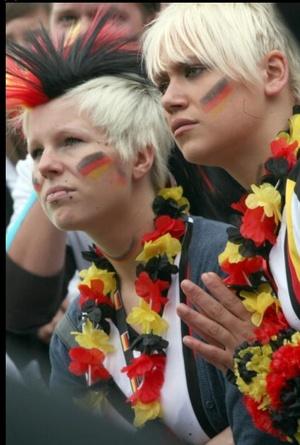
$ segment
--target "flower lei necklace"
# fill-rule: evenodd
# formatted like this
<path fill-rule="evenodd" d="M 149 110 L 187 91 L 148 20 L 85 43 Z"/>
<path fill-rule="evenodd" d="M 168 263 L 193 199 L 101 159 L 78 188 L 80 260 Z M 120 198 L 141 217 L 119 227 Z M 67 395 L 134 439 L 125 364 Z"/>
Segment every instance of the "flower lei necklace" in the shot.
<path fill-rule="evenodd" d="M 271 248 L 275 244 L 279 229 L 285 194 L 285 185 L 288 175 L 296 164 L 300 154 L 300 114 L 294 114 L 289 121 L 290 127 L 287 132 L 280 132 L 271 143 L 272 157 L 265 162 L 265 175 L 261 180 L 260 185 L 251 185 L 252 192 L 231 206 L 242 214 L 238 227 L 228 229 L 228 241 L 224 251 L 219 257 L 220 266 L 228 275 L 223 281 L 237 291 L 246 309 L 252 313 L 251 320 L 255 327 L 253 341 L 243 343 L 234 353 L 234 372 L 231 376 L 244 396 L 246 406 L 256 426 L 260 429 L 277 437 L 281 440 L 300 444 L 300 333 L 289 327 L 275 292 L 276 286 L 269 272 L 267 260 Z"/>
<path fill-rule="evenodd" d="M 130 325 L 140 326 L 142 334 L 137 337 L 129 347 L 141 353 L 139 357 L 133 359 L 131 363 L 121 369 L 131 381 L 133 393 L 129 400 L 135 413 L 134 426 L 139 426 L 162 415 L 160 400 L 161 391 L 164 381 L 164 375 L 168 342 L 161 337 L 169 325 L 162 317 L 163 308 L 168 302 L 167 294 L 172 280 L 171 275 L 178 273 L 178 267 L 173 264 L 176 256 L 181 250 L 181 241 L 185 232 L 184 215 L 189 211 L 189 203 L 182 193 L 182 187 L 173 187 L 160 190 L 153 203 L 153 209 L 156 216 L 154 220 L 155 231 L 144 235 L 141 241 L 143 249 L 136 259 L 139 263 L 136 269 L 135 289 L 139 299 L 139 306 L 133 308 L 125 321 Z M 109 380 L 111 376 L 103 364 L 106 355 L 114 353 L 114 347 L 110 342 L 110 325 L 106 318 L 113 319 L 115 310 L 119 308 L 120 302 L 117 291 L 117 282 L 118 278 L 114 269 L 107 259 L 103 257 L 99 249 L 94 244 L 88 252 L 83 252 L 83 257 L 92 262 L 92 267 L 79 273 L 83 281 L 79 284 L 82 325 L 82 332 L 72 332 L 79 347 L 74 347 L 69 350 L 71 361 L 69 367 L 70 372 L 78 376 L 85 375 L 88 387 L 101 380 Z M 127 350 L 129 338 L 121 335 L 122 344 L 127 343 L 123 350 Z"/>

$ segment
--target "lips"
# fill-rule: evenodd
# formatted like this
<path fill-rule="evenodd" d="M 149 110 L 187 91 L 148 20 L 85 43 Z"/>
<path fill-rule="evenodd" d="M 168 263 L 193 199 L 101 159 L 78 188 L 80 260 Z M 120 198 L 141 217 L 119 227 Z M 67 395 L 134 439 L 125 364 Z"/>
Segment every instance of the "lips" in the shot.
<path fill-rule="evenodd" d="M 185 132 L 191 129 L 196 125 L 197 125 L 197 121 L 192 120 L 188 119 L 175 119 L 171 124 L 171 128 L 172 132 L 174 135 L 176 137 Z"/>
<path fill-rule="evenodd" d="M 70 192 L 74 192 L 74 189 L 72 189 L 67 187 L 59 186 L 55 186 L 57 187 L 53 187 L 48 190 L 45 197 L 45 201 L 48 203 L 54 202 L 69 197 Z"/>

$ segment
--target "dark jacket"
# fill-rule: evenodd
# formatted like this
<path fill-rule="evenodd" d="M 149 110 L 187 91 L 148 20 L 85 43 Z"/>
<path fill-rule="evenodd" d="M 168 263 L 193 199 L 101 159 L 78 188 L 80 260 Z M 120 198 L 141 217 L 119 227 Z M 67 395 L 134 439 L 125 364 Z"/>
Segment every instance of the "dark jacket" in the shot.
<path fill-rule="evenodd" d="M 221 372 L 198 356 L 195 361 L 191 352 L 185 348 L 183 354 L 187 353 L 196 365 L 195 369 L 195 375 L 193 375 L 193 365 L 187 369 L 187 381 L 192 380 L 196 377 L 196 387 L 191 384 L 190 399 L 196 396 L 198 403 L 198 408 L 202 414 L 201 425 L 210 437 L 214 436 L 228 426 L 232 428 L 235 445 L 277 445 L 282 442 L 257 430 L 254 426 L 242 403 L 241 396 L 237 388 L 227 381 Z M 194 217 L 192 235 L 187 252 L 191 280 L 203 286 L 200 277 L 202 273 L 210 271 L 220 272 L 217 260 L 218 254 L 224 250 L 227 237 L 226 231 L 227 225 L 200 217 Z M 54 387 L 71 386 L 75 389 L 83 385 L 86 389 L 85 380 L 72 375 L 68 370 L 70 360 L 68 354 L 69 347 L 74 344 L 73 336 L 70 336 L 69 331 L 57 330 L 52 339 L 50 350 L 50 355 L 52 366 L 51 385 Z M 80 308 L 76 299 L 70 307 L 66 315 L 66 320 L 78 331 L 80 324 Z M 188 357 L 187 363 L 192 364 Z"/>

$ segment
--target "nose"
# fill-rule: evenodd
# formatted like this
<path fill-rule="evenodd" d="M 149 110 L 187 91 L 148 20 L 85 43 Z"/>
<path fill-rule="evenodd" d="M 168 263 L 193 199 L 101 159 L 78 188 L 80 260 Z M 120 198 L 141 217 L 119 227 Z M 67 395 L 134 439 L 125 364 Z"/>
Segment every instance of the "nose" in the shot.
<path fill-rule="evenodd" d="M 45 149 L 42 154 L 40 159 L 38 163 L 38 170 L 42 177 L 45 178 L 50 179 L 61 174 L 64 170 L 64 166 L 63 164 L 55 153 L 51 150 L 49 150 Z"/>
<path fill-rule="evenodd" d="M 166 89 L 162 98 L 162 103 L 163 107 L 167 113 L 172 114 L 179 110 L 185 109 L 188 104 L 188 99 L 185 93 L 181 89 L 179 85 L 174 81 L 170 80 L 167 89 Z"/>

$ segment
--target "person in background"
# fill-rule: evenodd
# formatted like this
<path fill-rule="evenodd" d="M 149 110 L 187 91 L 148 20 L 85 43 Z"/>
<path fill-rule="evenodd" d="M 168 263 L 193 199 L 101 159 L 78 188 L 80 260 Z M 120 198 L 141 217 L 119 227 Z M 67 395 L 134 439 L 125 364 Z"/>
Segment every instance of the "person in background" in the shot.
<path fill-rule="evenodd" d="M 103 8 L 114 8 L 116 19 L 120 26 L 127 28 L 128 35 L 142 35 L 145 26 L 153 20 L 160 10 L 160 3 L 52 3 L 51 9 L 50 24 L 51 33 L 59 40 L 65 33 L 69 31 L 71 27 L 80 26 L 81 32 L 86 32 L 97 12 L 99 5 Z"/>
<path fill-rule="evenodd" d="M 207 4 L 195 3 L 183 5 L 173 4 L 163 11 L 144 37 L 144 53 L 149 75 L 161 91 L 165 116 L 175 139 L 185 158 L 198 164 L 215 165 L 226 169 L 246 190 L 245 196 L 233 205 L 240 215 L 235 228 L 228 230 L 229 238 L 225 250 L 219 257 L 220 266 L 227 275 L 223 283 L 217 275 L 208 271 L 203 277 L 207 289 L 216 298 L 213 303 L 210 295 L 188 280 L 181 282 L 182 289 L 194 305 L 194 309 L 181 304 L 178 308 L 178 315 L 203 338 L 186 337 L 183 342 L 224 371 L 234 369 L 235 377 L 230 371 L 227 376 L 234 380 L 245 397 L 245 403 L 257 426 L 283 440 L 299 443 L 300 421 L 298 408 L 300 368 L 300 235 L 299 231 L 300 209 L 299 199 L 300 161 L 300 49 L 273 4 L 261 3 L 222 3 Z"/>
<path fill-rule="evenodd" d="M 122 413 L 111 412 L 134 420 L 135 427 L 140 427 L 161 417 L 179 439 L 196 444 L 233 444 L 232 428 L 236 444 L 273 444 L 274 440 L 253 428 L 241 404 L 236 388 L 225 381 L 221 373 L 201 359 L 196 361 L 191 351 L 181 345 L 180 339 L 185 329 L 176 314 L 176 306 L 180 299 L 179 281 L 189 272 L 198 281 L 201 271 L 211 267 L 216 270 L 216 252 L 222 249 L 226 225 L 187 215 L 188 203 L 179 187 L 168 187 L 167 163 L 172 141 L 162 114 L 159 93 L 144 77 L 137 50 L 133 43 L 121 39 L 120 31 L 108 15 L 97 20 L 86 35 L 80 36 L 67 46 L 57 51 L 45 31 L 32 39 L 32 52 L 10 44 L 7 63 L 7 105 L 9 111 L 27 109 L 28 96 L 34 101 L 30 110 L 20 116 L 30 152 L 34 161 L 33 178 L 44 210 L 53 223 L 61 230 L 84 230 L 96 243 L 84 256 L 94 263 L 89 269 L 81 272 L 80 296 L 71 305 L 51 340 L 52 385 L 59 388 L 68 386 L 89 396 L 94 406 L 103 401 L 104 409 L 108 407 L 104 395 L 113 403 L 113 392 L 123 393 Z"/>

